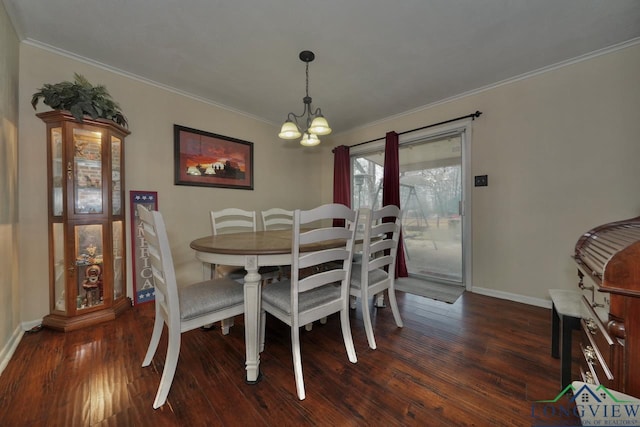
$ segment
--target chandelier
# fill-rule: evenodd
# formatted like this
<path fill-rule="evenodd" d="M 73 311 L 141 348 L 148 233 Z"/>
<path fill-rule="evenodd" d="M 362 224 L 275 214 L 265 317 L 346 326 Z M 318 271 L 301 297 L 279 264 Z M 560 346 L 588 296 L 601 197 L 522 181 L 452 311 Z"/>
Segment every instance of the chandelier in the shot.
<path fill-rule="evenodd" d="M 315 59 L 314 53 L 310 51 L 302 51 L 299 55 L 300 60 L 306 63 L 306 96 L 303 98 L 304 108 L 303 114 L 297 115 L 292 112 L 288 113 L 287 119 L 284 123 L 278 136 L 282 139 L 291 140 L 302 137 L 300 144 L 306 146 L 314 146 L 320 143 L 319 135 L 328 135 L 332 131 L 327 121 L 323 116 L 320 108 L 313 110 L 311 105 L 312 99 L 309 95 L 309 63 Z"/>

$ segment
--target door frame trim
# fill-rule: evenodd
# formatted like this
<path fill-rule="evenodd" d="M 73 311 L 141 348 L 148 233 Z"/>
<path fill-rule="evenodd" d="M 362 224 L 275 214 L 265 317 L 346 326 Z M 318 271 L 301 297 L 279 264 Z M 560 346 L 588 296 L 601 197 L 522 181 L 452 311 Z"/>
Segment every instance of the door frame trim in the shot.
<path fill-rule="evenodd" d="M 472 123 L 474 121 L 470 118 L 464 120 L 401 135 L 399 138 L 399 145 L 409 144 L 428 139 L 434 139 L 449 134 L 460 134 L 461 140 L 462 186 L 462 277 L 464 289 L 471 291 L 472 287 L 472 223 L 471 225 L 472 202 L 471 191 L 472 187 L 471 158 Z"/>

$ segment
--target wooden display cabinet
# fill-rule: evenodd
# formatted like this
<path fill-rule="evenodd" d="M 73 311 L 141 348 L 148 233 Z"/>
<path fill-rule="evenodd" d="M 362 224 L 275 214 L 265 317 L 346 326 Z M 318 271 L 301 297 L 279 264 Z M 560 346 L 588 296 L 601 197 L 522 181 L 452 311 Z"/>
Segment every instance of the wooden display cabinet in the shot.
<path fill-rule="evenodd" d="M 36 115 L 47 124 L 49 256 L 50 314 L 44 317 L 43 326 L 63 331 L 70 331 L 112 319 L 131 306 L 131 300 L 126 294 L 126 273 L 124 191 L 124 139 L 131 132 L 109 120 L 85 118 L 81 124 L 67 111 L 51 111 Z"/>

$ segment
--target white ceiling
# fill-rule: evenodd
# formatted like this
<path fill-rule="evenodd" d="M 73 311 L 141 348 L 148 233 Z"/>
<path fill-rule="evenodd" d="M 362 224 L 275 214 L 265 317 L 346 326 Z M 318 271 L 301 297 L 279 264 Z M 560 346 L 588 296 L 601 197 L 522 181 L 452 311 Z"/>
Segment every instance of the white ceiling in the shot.
<path fill-rule="evenodd" d="M 297 58 L 301 50 L 312 50 L 317 57 L 310 65 L 309 91 L 315 107 L 320 107 L 336 133 L 402 113 L 625 42 L 640 40 L 640 0 L 225 0 L 2 0 L 21 40 L 78 56 L 278 125 L 290 111 L 301 114 L 305 85 L 304 63 Z"/>

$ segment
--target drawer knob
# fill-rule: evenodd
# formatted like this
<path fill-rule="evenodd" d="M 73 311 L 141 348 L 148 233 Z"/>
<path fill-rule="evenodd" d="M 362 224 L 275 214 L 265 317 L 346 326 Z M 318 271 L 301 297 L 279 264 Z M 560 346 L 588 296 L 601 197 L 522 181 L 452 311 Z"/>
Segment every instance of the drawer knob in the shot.
<path fill-rule="evenodd" d="M 595 384 L 595 381 L 593 376 L 591 372 L 588 372 L 584 374 L 584 382 L 590 384 Z"/>
<path fill-rule="evenodd" d="M 597 331 L 598 328 L 596 323 L 594 319 L 593 318 L 589 318 L 586 322 L 586 326 L 589 331 L 592 335 L 595 335 Z"/>

